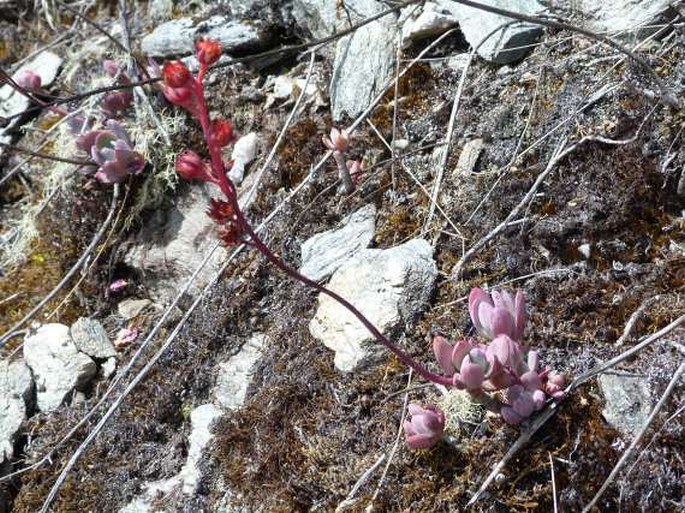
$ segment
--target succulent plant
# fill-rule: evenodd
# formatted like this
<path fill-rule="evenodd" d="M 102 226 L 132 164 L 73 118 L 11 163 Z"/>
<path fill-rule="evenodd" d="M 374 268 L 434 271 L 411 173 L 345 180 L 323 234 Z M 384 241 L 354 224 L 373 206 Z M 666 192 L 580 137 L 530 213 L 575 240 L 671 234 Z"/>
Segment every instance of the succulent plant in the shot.
<path fill-rule="evenodd" d="M 443 437 L 445 425 L 445 418 L 444 414 L 437 406 L 430 404 L 423 407 L 411 402 L 408 407 L 409 417 L 403 424 L 406 437 L 406 444 L 411 449 L 427 449 L 432 447 Z"/>
<path fill-rule="evenodd" d="M 107 130 L 91 130 L 80 135 L 76 140 L 76 147 L 88 153 L 97 165 L 84 168 L 84 174 L 94 173 L 94 178 L 103 183 L 119 183 L 131 175 L 135 175 L 141 172 L 144 166 L 144 160 L 141 154 L 133 150 L 130 140 L 122 124 L 111 119 L 106 122 Z"/>
<path fill-rule="evenodd" d="M 522 291 L 518 291 L 514 297 L 509 291 L 494 291 L 490 294 L 479 288 L 473 288 L 469 296 L 469 312 L 473 323 L 479 333 L 491 340 L 502 334 L 507 335 L 515 340 L 521 340 L 525 329 L 526 320 L 525 301 Z"/>

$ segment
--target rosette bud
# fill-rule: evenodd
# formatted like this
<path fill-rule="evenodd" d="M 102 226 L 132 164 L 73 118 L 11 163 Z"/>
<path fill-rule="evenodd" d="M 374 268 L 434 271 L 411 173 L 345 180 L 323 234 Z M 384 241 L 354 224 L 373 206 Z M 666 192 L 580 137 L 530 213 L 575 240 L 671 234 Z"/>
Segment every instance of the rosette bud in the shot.
<path fill-rule="evenodd" d="M 229 144 L 235 140 L 235 136 L 231 122 L 227 120 L 214 120 L 212 123 L 212 133 L 211 131 L 212 142 L 222 147 Z"/>
<path fill-rule="evenodd" d="M 209 39 L 201 39 L 195 42 L 196 54 L 199 62 L 207 66 L 209 66 L 218 60 L 221 55 L 221 46 L 217 41 Z"/>
<path fill-rule="evenodd" d="M 192 77 L 191 73 L 185 64 L 179 61 L 168 61 L 163 64 L 162 71 L 162 76 L 165 84 L 172 88 L 179 88 L 187 86 Z"/>
<path fill-rule="evenodd" d="M 334 127 L 330 132 L 330 136 L 323 136 L 322 139 L 323 143 L 329 150 L 336 151 L 341 153 L 345 152 L 348 146 L 349 142 L 349 136 L 346 130 L 341 131 Z"/>
<path fill-rule="evenodd" d="M 191 150 L 186 150 L 177 156 L 176 163 L 176 170 L 183 179 L 190 180 L 196 179 L 199 180 L 207 180 L 208 178 L 205 164 L 201 157 Z"/>
<path fill-rule="evenodd" d="M 445 424 L 445 418 L 444 414 L 438 407 L 429 404 L 424 407 L 411 403 L 408 407 L 410 418 L 405 421 L 403 425 L 406 437 L 406 444 L 411 449 L 428 449 L 437 443 L 443 436 Z"/>

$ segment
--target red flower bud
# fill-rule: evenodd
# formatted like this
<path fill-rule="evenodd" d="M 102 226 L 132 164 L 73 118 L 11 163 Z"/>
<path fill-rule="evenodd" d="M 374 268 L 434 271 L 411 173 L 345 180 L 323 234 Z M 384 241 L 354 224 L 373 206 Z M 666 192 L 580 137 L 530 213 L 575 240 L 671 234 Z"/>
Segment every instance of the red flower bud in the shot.
<path fill-rule="evenodd" d="M 221 55 L 221 46 L 217 41 L 208 39 L 199 39 L 195 44 L 197 57 L 200 63 L 209 66 L 218 60 Z"/>
<path fill-rule="evenodd" d="M 227 120 L 214 120 L 212 123 L 212 136 L 213 142 L 217 144 L 222 147 L 227 145 L 235 139 L 235 135 L 233 131 L 232 123 Z"/>
<path fill-rule="evenodd" d="M 191 80 L 192 76 L 186 65 L 179 61 L 168 61 L 164 63 L 162 70 L 162 76 L 165 83 L 172 88 L 180 88 L 187 85 L 190 80 Z"/>
<path fill-rule="evenodd" d="M 234 211 L 232 205 L 223 200 L 217 200 L 211 197 L 210 202 L 210 206 L 206 214 L 219 224 L 225 224 L 233 220 L 234 216 Z"/>
<path fill-rule="evenodd" d="M 205 164 L 198 154 L 190 150 L 185 150 L 183 153 L 179 154 L 176 160 L 176 170 L 181 177 L 187 180 L 191 180 L 195 179 L 206 180 L 207 176 L 205 169 Z"/>

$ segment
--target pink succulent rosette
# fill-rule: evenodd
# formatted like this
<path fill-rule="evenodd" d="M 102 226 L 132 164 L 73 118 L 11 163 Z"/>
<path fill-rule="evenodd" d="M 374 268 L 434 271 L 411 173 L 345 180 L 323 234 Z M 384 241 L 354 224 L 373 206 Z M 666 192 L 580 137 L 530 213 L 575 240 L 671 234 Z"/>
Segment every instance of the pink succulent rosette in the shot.
<path fill-rule="evenodd" d="M 436 406 L 430 404 L 423 407 L 411 402 L 408 407 L 410 418 L 405 421 L 403 425 L 406 437 L 406 444 L 411 449 L 428 449 L 432 447 L 443 437 L 445 424 L 445 417 L 443 412 Z"/>

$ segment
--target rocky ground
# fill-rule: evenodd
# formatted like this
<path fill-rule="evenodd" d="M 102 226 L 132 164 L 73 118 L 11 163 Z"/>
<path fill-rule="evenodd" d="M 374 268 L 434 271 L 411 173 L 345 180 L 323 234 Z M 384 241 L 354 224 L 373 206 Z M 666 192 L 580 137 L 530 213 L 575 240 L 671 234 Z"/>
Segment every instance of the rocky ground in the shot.
<path fill-rule="evenodd" d="M 253 250 L 216 247 L 216 233 L 205 211 L 213 188 L 178 180 L 172 164 L 181 149 L 202 147 L 200 128 L 150 86 L 121 117 L 146 163 L 142 173 L 114 188 L 74 172 L 75 164 L 30 156 L 6 145 L 67 159 L 82 158 L 60 118 L 45 107 L 14 117 L 32 104 L 5 84 L 0 90 L 0 143 L 0 335 L 2 339 L 0 433 L 2 472 L 0 511 L 39 512 L 65 465 L 96 428 L 48 508 L 55 512 L 240 511 L 553 511 L 580 511 L 588 505 L 644 425 L 650 426 L 592 511 L 682 511 L 685 488 L 683 386 L 676 373 L 685 355 L 685 329 L 672 325 L 685 311 L 685 152 L 682 145 L 685 32 L 679 2 L 555 2 L 517 1 L 489 3 L 532 14 L 545 10 L 633 49 L 643 65 L 604 43 L 570 30 L 509 22 L 446 0 L 409 5 L 358 28 L 360 22 L 394 5 L 370 0 L 230 0 L 226 2 L 143 1 L 84 3 L 0 1 L 0 63 L 10 76 L 28 68 L 42 76 L 42 102 L 68 97 L 67 109 L 93 115 L 100 107 L 101 96 L 72 97 L 112 83 L 101 66 L 105 58 L 135 70 L 134 61 L 190 57 L 196 36 L 220 39 L 226 53 L 206 83 L 210 110 L 231 119 L 240 138 L 233 148 L 233 174 L 249 216 L 273 251 L 301 272 L 343 294 L 418 361 L 437 371 L 428 336 L 437 330 L 455 339 L 474 334 L 465 299 L 473 286 L 521 288 L 526 294 L 529 315 L 526 342 L 539 349 L 543 361 L 574 380 L 666 327 L 668 332 L 596 377 L 576 386 L 500 471 L 474 505 L 466 504 L 529 425 L 511 426 L 470 402 L 467 395 L 434 387 L 413 374 L 334 303 L 286 277 Z M 448 415 L 446 438 L 430 451 L 409 451 L 400 430 L 408 402 L 439 404 Z M 349 157 L 364 162 L 363 178 L 351 195 L 338 194 L 336 169 L 320 139 L 332 128 L 353 126 Z M 321 41 L 289 52 L 282 48 Z"/>

